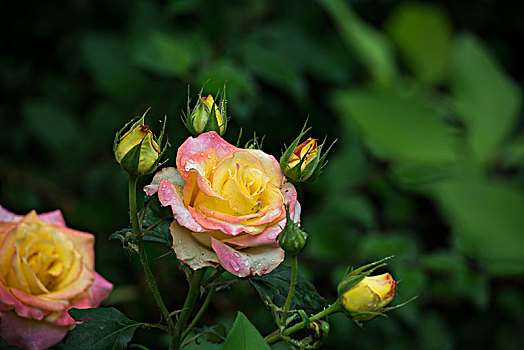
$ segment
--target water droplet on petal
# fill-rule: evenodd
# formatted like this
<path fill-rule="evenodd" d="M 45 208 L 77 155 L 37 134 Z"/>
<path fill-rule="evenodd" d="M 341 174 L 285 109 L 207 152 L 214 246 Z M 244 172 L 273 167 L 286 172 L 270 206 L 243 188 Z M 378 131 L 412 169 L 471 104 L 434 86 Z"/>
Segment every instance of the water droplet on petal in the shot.
<path fill-rule="evenodd" d="M 192 159 L 190 159 L 189 158 L 188 163 L 193 164 L 196 162 Z"/>
<path fill-rule="evenodd" d="M 181 245 L 179 244 L 182 244 L 182 242 L 183 241 L 179 240 L 178 239 L 177 244 Z"/>
<path fill-rule="evenodd" d="M 238 272 L 240 269 L 240 267 L 236 261 L 233 260 L 229 263 L 231 263 L 231 266 L 235 272 Z"/>
<path fill-rule="evenodd" d="M 202 227 L 199 226 L 196 228 L 197 232 L 201 232 L 202 231 Z"/>
<path fill-rule="evenodd" d="M 275 261 L 275 259 L 271 259 L 271 263 L 274 263 Z"/>
<path fill-rule="evenodd" d="M 240 258 L 240 254 L 236 252 L 233 254 L 236 258 Z"/>

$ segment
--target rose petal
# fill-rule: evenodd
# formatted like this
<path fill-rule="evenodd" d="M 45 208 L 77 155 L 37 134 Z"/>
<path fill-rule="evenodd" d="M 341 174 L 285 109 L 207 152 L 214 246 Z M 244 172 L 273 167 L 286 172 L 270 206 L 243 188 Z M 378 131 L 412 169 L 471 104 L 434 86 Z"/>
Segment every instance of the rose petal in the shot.
<path fill-rule="evenodd" d="M 280 186 L 283 180 L 283 174 L 278 161 L 272 156 L 267 154 L 260 150 L 253 149 L 249 149 L 245 152 L 248 152 L 260 161 L 260 162 L 264 168 L 264 172 L 271 178 L 270 182 L 275 186 Z"/>
<path fill-rule="evenodd" d="M 153 178 L 151 183 L 143 188 L 144 192 L 149 196 L 152 196 L 158 192 L 158 188 L 160 183 L 163 178 L 178 185 L 182 187 L 184 186 L 184 181 L 181 177 L 179 172 L 173 167 L 166 167 L 160 171 L 155 174 Z"/>
<path fill-rule="evenodd" d="M 181 226 L 174 220 L 170 227 L 170 231 L 173 239 L 173 248 L 179 260 L 188 265 L 194 270 L 209 266 L 216 267 L 219 263 L 216 254 L 208 248 L 202 245 L 192 237 L 191 231 Z"/>
<path fill-rule="evenodd" d="M 238 149 L 224 140 L 214 131 L 210 131 L 202 134 L 195 138 L 190 137 L 178 148 L 176 163 L 183 179 L 187 179 L 186 164 L 188 159 L 198 152 L 210 149 L 214 149 L 217 163 L 218 163 L 233 152 Z"/>
<path fill-rule="evenodd" d="M 179 224 L 193 231 L 200 232 L 205 230 L 193 217 L 186 207 L 185 207 L 179 194 L 176 187 L 177 185 L 162 178 L 160 185 L 158 193 L 158 197 L 160 202 L 163 206 L 171 206 L 175 218 Z"/>
<path fill-rule="evenodd" d="M 101 303 L 103 301 L 108 297 L 113 288 L 113 284 L 104 279 L 102 276 L 95 272 L 95 279 L 93 284 L 89 290 L 90 297 L 91 301 L 91 307 L 98 307 Z"/>
<path fill-rule="evenodd" d="M 43 311 L 35 307 L 30 306 L 23 303 L 18 299 L 0 282 L 0 309 L 5 311 L 13 309 L 18 315 L 29 318 L 40 320 L 45 316 Z"/>
<path fill-rule="evenodd" d="M 64 227 L 66 226 L 65 221 L 62 214 L 60 210 L 56 210 L 51 212 L 40 214 L 38 215 L 41 220 L 47 223 L 53 224 L 59 226 Z M 24 216 L 15 214 L 10 212 L 1 206 L 0 207 L 0 222 L 17 222 L 21 220 Z"/>
<path fill-rule="evenodd" d="M 0 311 L 0 336 L 10 345 L 19 347 L 28 350 L 39 350 L 48 348 L 56 344 L 62 340 L 70 329 L 68 326 L 59 327 L 45 322 L 41 322 L 17 316 L 14 312 L 8 311 Z"/>
<path fill-rule="evenodd" d="M 219 230 L 227 234 L 235 236 L 243 232 L 246 232 L 252 234 L 256 234 L 260 233 L 265 229 L 265 225 L 255 226 L 248 226 L 241 224 L 230 223 L 212 218 L 208 217 L 191 207 L 187 208 L 194 219 L 199 223 L 207 230 Z"/>
<path fill-rule="evenodd" d="M 239 251 L 211 237 L 212 247 L 215 251 L 221 266 L 234 275 L 241 277 L 246 277 L 252 275 L 262 275 L 270 272 L 278 266 L 284 259 L 284 252 L 280 247 L 266 246 L 262 246 L 249 248 Z"/>

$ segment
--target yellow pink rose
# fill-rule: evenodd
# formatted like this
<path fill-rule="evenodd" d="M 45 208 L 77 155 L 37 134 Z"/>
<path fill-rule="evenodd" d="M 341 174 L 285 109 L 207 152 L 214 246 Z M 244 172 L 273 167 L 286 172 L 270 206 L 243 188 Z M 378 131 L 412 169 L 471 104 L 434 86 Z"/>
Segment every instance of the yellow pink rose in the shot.
<path fill-rule="evenodd" d="M 260 150 L 238 148 L 226 142 L 214 131 L 202 134 L 195 138 L 190 137 L 178 149 L 176 162 L 177 168 L 167 168 L 156 174 L 151 184 L 145 187 L 146 194 L 152 195 L 158 191 L 159 201 L 165 206 L 171 206 L 175 220 L 171 226 L 174 250 L 180 260 L 194 269 L 220 265 L 233 274 L 242 277 L 268 273 L 278 266 L 284 258 L 284 252 L 278 245 L 276 238 L 286 223 L 285 205 L 289 205 L 291 218 L 295 221 L 299 220 L 300 206 L 296 199 L 297 195 L 294 186 L 286 181 L 276 159 Z"/>
<path fill-rule="evenodd" d="M 75 324 L 75 320 L 70 317 L 67 312 L 70 308 L 89 308 L 98 306 L 110 293 L 112 285 L 94 271 L 94 235 L 67 228 L 60 211 L 38 215 L 33 211 L 25 216 L 16 215 L 0 207 L 0 335 L 8 344 L 31 350 L 38 350 L 47 348 L 59 342 Z"/>

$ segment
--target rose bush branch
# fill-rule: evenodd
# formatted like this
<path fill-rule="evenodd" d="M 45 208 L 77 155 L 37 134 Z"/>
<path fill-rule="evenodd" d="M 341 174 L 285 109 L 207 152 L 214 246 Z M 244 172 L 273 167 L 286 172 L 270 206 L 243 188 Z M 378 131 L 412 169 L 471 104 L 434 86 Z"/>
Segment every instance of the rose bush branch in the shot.
<path fill-rule="evenodd" d="M 157 285 L 152 273 L 144 246 L 142 233 L 139 226 L 137 211 L 136 196 L 136 191 L 138 176 L 130 175 L 128 180 L 129 190 L 129 202 L 130 218 L 133 231 L 138 243 L 138 252 L 141 263 L 143 266 L 147 281 L 163 317 L 167 323 L 169 328 L 170 334 L 175 335 L 175 325 L 169 315 L 169 312 L 161 296 Z"/>

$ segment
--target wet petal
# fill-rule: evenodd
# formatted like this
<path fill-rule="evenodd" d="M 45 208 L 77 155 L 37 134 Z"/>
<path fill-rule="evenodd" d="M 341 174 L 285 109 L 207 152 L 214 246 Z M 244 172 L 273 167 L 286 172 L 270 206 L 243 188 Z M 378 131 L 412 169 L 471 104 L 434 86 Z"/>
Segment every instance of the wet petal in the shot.
<path fill-rule="evenodd" d="M 193 269 L 198 269 L 209 266 L 216 267 L 219 263 L 216 254 L 210 249 L 204 246 L 192 237 L 191 231 L 181 226 L 175 221 L 170 225 L 170 230 L 173 240 L 173 248 L 179 260 L 188 265 Z"/>
<path fill-rule="evenodd" d="M 234 275 L 241 277 L 246 277 L 252 275 L 262 275 L 270 272 L 278 266 L 284 260 L 284 252 L 280 247 L 266 246 L 253 247 L 241 250 L 237 250 L 213 238 L 211 238 L 213 250 L 215 251 L 221 266 Z"/>
<path fill-rule="evenodd" d="M 184 186 L 184 181 L 181 177 L 179 172 L 173 167 L 167 167 L 156 173 L 153 178 L 151 183 L 143 188 L 144 192 L 149 196 L 152 196 L 158 192 L 158 188 L 160 183 L 163 178 L 178 185 L 182 187 Z"/>

